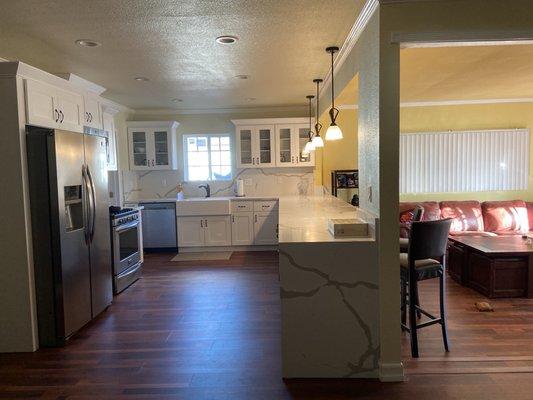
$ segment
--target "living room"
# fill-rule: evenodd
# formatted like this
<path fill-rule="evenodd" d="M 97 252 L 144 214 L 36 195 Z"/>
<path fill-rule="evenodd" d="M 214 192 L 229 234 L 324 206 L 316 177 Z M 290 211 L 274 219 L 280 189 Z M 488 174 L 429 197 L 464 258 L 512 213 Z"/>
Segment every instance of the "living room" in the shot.
<path fill-rule="evenodd" d="M 406 373 L 456 373 L 460 371 L 485 371 L 491 368 L 516 372 L 532 361 L 533 349 L 532 330 L 526 321 L 530 319 L 533 302 L 529 271 L 530 240 L 524 237 L 533 226 L 530 130 L 533 126 L 533 88 L 531 77 L 533 70 L 533 44 L 515 43 L 447 46 L 437 45 L 404 47 L 400 52 L 400 216 L 401 236 L 407 239 L 416 206 L 422 206 L 422 221 L 452 218 L 450 248 L 448 252 L 445 296 L 449 350 L 445 352 L 441 330 L 437 325 L 418 331 L 419 358 L 411 358 L 410 335 L 405 331 L 402 337 L 402 351 Z M 346 139 L 357 145 L 359 76 L 355 76 L 336 99 L 340 111 L 338 119 Z M 322 156 L 322 181 L 328 186 L 330 169 L 358 168 L 357 152 L 348 154 L 344 148 L 327 145 Z M 433 315 L 439 311 L 439 290 L 437 278 L 419 282 L 420 306 Z M 417 323 L 424 324 L 429 319 L 423 316 Z"/>

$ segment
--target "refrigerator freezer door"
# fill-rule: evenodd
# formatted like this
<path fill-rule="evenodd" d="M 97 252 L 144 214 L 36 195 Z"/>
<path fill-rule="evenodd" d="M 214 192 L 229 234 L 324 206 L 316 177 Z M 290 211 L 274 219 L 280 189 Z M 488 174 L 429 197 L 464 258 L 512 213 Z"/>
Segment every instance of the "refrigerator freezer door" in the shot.
<path fill-rule="evenodd" d="M 85 145 L 85 157 L 93 199 L 94 207 L 91 214 L 93 219 L 88 226 L 92 227 L 90 234 L 91 238 L 90 247 L 91 277 L 92 305 L 92 313 L 93 317 L 102 312 L 112 301 L 112 277 L 109 210 L 108 182 L 106 144 L 106 139 L 100 136 L 84 135 Z"/>
<path fill-rule="evenodd" d="M 54 168 L 57 172 L 57 191 L 58 219 L 51 218 L 59 223 L 61 254 L 61 284 L 63 296 L 64 322 L 64 336 L 67 337 L 89 322 L 91 317 L 90 269 L 88 249 L 85 240 L 85 230 L 86 220 L 85 213 L 75 206 L 78 204 L 85 209 L 84 194 L 85 190 L 82 177 L 83 157 L 83 135 L 78 133 L 56 130 L 54 134 L 54 142 L 55 148 L 49 159 L 55 158 L 55 164 Z M 49 178 L 55 180 L 52 173 Z M 56 185 L 53 181 L 50 185 Z"/>

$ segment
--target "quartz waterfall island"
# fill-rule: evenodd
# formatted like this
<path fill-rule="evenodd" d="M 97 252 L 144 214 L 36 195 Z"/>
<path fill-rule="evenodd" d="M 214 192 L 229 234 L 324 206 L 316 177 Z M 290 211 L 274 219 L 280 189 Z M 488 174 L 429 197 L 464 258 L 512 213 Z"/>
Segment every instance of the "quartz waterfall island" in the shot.
<path fill-rule="evenodd" d="M 280 198 L 279 231 L 279 263 L 282 311 L 282 340 L 283 374 L 284 378 L 340 378 L 344 377 L 365 378 L 378 376 L 379 342 L 378 280 L 376 231 L 377 219 L 331 195 Z M 369 236 L 360 238 L 335 238 L 328 232 L 328 219 L 361 219 L 369 224 Z"/>

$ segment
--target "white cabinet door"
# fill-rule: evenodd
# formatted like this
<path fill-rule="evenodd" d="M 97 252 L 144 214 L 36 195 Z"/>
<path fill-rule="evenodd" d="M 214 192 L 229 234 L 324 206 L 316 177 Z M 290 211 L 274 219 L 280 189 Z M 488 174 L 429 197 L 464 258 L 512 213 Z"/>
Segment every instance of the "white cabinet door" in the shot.
<path fill-rule="evenodd" d="M 151 169 L 151 163 L 149 147 L 150 143 L 150 130 L 145 128 L 128 128 L 129 144 L 130 166 L 130 170 L 146 170 Z"/>
<path fill-rule="evenodd" d="M 53 128 L 58 126 L 59 114 L 57 107 L 54 87 L 32 80 L 25 80 L 26 94 L 26 116 L 28 124 L 33 125 Z"/>
<path fill-rule="evenodd" d="M 205 241 L 205 246 L 227 246 L 231 245 L 231 228 L 230 215 L 226 216 L 212 216 L 204 217 Z"/>
<path fill-rule="evenodd" d="M 254 127 L 237 127 L 236 137 L 237 151 L 237 168 L 250 168 L 255 166 L 255 161 L 257 156 L 254 148 L 255 140 L 253 140 L 254 131 Z"/>
<path fill-rule="evenodd" d="M 100 102 L 95 98 L 90 95 L 86 95 L 84 98 L 84 112 L 83 117 L 84 125 L 99 129 L 102 129 L 102 115 Z"/>
<path fill-rule="evenodd" d="M 253 212 L 242 212 L 240 213 L 236 213 L 232 215 L 232 225 L 231 229 L 232 239 L 232 245 L 252 245 L 254 242 L 254 216 Z"/>
<path fill-rule="evenodd" d="M 264 213 L 254 213 L 254 235 L 255 237 L 254 244 L 259 245 L 274 245 L 278 243 L 278 212 L 266 212 Z"/>
<path fill-rule="evenodd" d="M 170 169 L 171 167 L 172 150 L 171 143 L 170 132 L 166 129 L 156 128 L 152 130 L 151 129 L 149 138 L 151 143 L 149 147 L 154 152 L 150 155 L 151 161 L 151 165 L 152 169 L 163 170 Z"/>
<path fill-rule="evenodd" d="M 255 147 L 257 152 L 255 158 L 255 167 L 263 168 L 268 167 L 276 167 L 275 146 L 275 133 L 274 126 L 267 125 L 269 126 L 259 126 L 255 127 L 254 134 L 254 138 L 256 141 Z"/>
<path fill-rule="evenodd" d="M 178 242 L 178 247 L 199 247 L 204 246 L 205 239 L 204 222 L 204 217 L 195 217 L 178 217 L 177 220 Z"/>
<path fill-rule="evenodd" d="M 103 129 L 108 132 L 107 151 L 107 162 L 108 170 L 118 170 L 117 156 L 116 139 L 116 134 L 115 129 L 114 118 L 112 114 L 107 113 L 103 113 Z"/>
<path fill-rule="evenodd" d="M 296 165 L 296 155 L 294 143 L 295 131 L 294 125 L 276 125 L 276 163 L 278 167 L 290 167 Z"/>
<path fill-rule="evenodd" d="M 303 152 L 305 146 L 309 139 L 309 126 L 303 125 L 295 125 L 293 131 L 293 150 L 295 154 L 294 158 L 296 162 L 296 166 L 315 166 L 315 153 L 313 150 L 309 153 L 304 155 Z"/>
<path fill-rule="evenodd" d="M 79 94 L 61 90 L 57 90 L 57 108 L 60 114 L 59 121 L 61 129 L 79 132 L 83 132 L 83 121 L 82 117 L 83 111 L 83 97 Z"/>

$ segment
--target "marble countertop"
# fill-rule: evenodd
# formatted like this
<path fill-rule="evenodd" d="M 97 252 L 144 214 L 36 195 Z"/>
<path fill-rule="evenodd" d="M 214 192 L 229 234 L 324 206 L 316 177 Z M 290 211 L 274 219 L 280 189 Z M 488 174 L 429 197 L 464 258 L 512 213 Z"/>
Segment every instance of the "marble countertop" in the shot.
<path fill-rule="evenodd" d="M 281 197 L 279 207 L 279 243 L 314 243 L 337 242 L 374 242 L 375 238 L 373 236 L 375 221 L 373 217 L 354 207 L 340 199 L 333 196 L 324 194 L 325 195 Z M 358 238 L 334 238 L 328 229 L 328 219 L 361 219 L 369 224 L 370 237 Z"/>
<path fill-rule="evenodd" d="M 195 200 L 193 201 L 204 200 L 219 200 L 242 201 L 250 201 L 273 200 L 278 200 L 278 197 L 272 196 L 246 196 L 242 197 L 232 196 L 214 196 L 209 198 L 201 197 L 186 198 L 183 200 L 177 200 L 175 197 L 171 198 L 147 198 L 127 201 L 126 204 L 136 204 L 150 202 L 167 202 L 188 201 Z"/>

